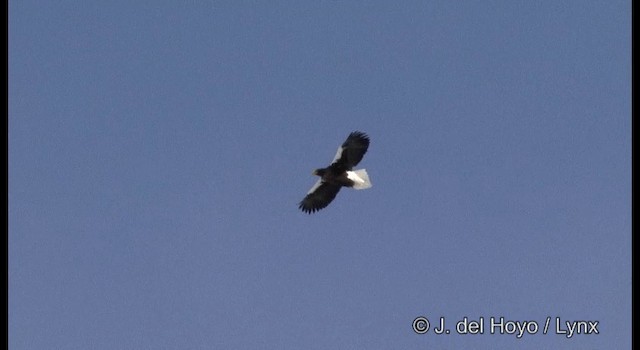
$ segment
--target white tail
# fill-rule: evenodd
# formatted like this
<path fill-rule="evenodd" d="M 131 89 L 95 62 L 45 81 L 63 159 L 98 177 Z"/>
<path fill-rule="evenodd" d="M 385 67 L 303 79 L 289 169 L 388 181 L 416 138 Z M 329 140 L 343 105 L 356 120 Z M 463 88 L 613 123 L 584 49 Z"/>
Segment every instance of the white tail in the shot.
<path fill-rule="evenodd" d="M 372 187 L 369 177 L 365 169 L 361 169 L 353 171 L 347 171 L 347 177 L 354 182 L 353 188 L 358 190 L 365 189 Z"/>

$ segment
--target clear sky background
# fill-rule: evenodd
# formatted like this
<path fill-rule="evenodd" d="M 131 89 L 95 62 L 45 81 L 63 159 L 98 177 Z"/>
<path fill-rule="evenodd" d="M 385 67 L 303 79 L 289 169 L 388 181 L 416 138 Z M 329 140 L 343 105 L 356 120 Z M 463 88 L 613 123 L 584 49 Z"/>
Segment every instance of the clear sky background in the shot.
<path fill-rule="evenodd" d="M 631 97 L 631 1 L 13 1 L 9 5 L 9 349 L 305 349 L 630 348 L 631 294 Z M 368 170 L 374 187 L 365 191 L 343 190 L 328 208 L 309 216 L 296 207 L 316 180 L 310 171 L 327 165 L 348 134 L 356 129 L 370 134 L 371 145 L 360 166 Z M 538 334 L 523 336 L 489 334 L 489 316 L 539 323 Z M 598 321 L 599 335 L 555 335 L 555 318 Z M 417 316 L 446 319 L 450 335 L 415 334 L 410 324 Z M 473 320 L 485 317 L 485 335 L 457 335 L 454 323 L 466 316 Z M 548 335 L 541 334 L 547 316 L 553 317 Z"/>

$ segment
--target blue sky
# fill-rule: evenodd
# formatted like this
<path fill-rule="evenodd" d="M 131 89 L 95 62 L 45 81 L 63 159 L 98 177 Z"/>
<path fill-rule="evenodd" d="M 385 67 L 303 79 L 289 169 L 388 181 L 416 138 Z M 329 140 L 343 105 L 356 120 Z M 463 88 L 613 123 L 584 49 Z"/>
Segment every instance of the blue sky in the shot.
<path fill-rule="evenodd" d="M 9 348 L 14 349 L 275 349 L 630 348 L 631 328 L 631 131 L 631 24 L 630 1 L 51 1 L 9 1 Z M 310 171 L 328 164 L 348 133 L 356 129 L 370 134 L 371 146 L 361 165 L 368 170 L 374 187 L 365 191 L 343 190 L 329 207 L 313 215 L 302 214 L 296 206 L 316 180 Z M 598 321 L 599 334 L 567 335 L 541 332 L 546 319 Z M 521 337 L 488 333 L 489 317 L 536 322 L 541 330 Z M 444 316 L 451 335 L 415 334 L 410 324 L 420 315 L 434 322 Z M 465 317 L 486 322 L 484 335 L 458 335 L 454 324 Z"/>

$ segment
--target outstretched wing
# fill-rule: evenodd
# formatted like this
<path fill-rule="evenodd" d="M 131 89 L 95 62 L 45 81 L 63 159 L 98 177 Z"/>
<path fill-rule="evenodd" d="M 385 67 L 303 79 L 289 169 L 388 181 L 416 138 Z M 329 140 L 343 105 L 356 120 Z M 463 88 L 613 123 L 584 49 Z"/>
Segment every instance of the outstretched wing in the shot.
<path fill-rule="evenodd" d="M 299 204 L 299 209 L 309 214 L 313 213 L 328 206 L 340 190 L 341 186 L 327 183 L 319 180 Z"/>
<path fill-rule="evenodd" d="M 345 171 L 350 170 L 361 161 L 369 146 L 370 140 L 366 134 L 362 132 L 356 131 L 357 132 L 352 132 L 338 150 L 331 165 L 333 167 L 340 171 Z"/>

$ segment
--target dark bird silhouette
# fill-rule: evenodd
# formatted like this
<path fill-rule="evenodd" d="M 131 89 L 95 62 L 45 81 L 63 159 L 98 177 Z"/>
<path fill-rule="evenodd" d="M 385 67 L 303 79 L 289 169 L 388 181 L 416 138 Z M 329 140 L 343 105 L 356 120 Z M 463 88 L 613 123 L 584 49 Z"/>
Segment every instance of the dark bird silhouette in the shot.
<path fill-rule="evenodd" d="M 304 212 L 310 214 L 322 209 L 329 205 L 333 200 L 342 187 L 350 187 L 356 189 L 363 189 L 370 188 L 372 185 L 365 169 L 356 170 L 352 170 L 362 159 L 369 146 L 370 140 L 368 136 L 362 132 L 356 131 L 351 133 L 338 150 L 331 164 L 327 167 L 314 170 L 312 174 L 321 177 L 311 189 L 303 200 L 299 204 L 299 208 Z"/>

